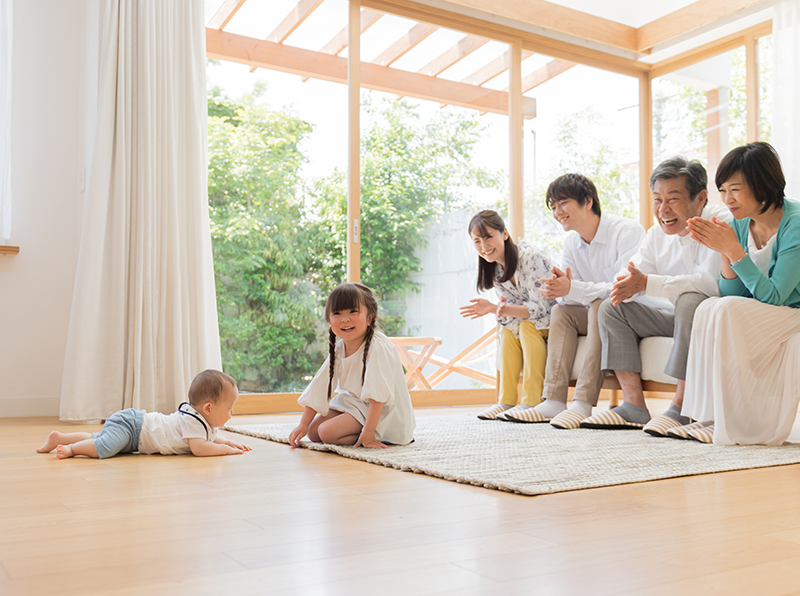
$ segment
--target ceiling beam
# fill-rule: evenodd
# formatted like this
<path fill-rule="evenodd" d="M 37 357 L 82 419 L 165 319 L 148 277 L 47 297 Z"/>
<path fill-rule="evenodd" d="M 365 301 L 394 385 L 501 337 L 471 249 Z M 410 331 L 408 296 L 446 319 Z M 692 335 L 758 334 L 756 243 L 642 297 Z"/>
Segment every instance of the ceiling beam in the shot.
<path fill-rule="evenodd" d="M 383 66 L 389 66 L 428 37 L 439 28 L 437 26 L 426 23 L 418 23 L 399 39 L 378 56 L 371 61 L 371 63 Z"/>
<path fill-rule="evenodd" d="M 769 21 L 719 39 L 652 65 L 650 73 L 652 78 L 660 77 L 744 45 L 746 36 L 751 35 L 756 38 L 771 34 L 773 22 Z"/>
<path fill-rule="evenodd" d="M 509 69 L 511 57 L 509 52 L 506 52 L 478 70 L 466 77 L 460 82 L 475 85 L 482 85 Z M 535 54 L 527 50 L 521 50 L 522 61 Z"/>
<path fill-rule="evenodd" d="M 467 35 L 454 46 L 418 70 L 417 72 L 434 77 L 439 75 L 454 64 L 489 42 L 489 38 L 480 37 L 471 35 Z"/>
<path fill-rule="evenodd" d="M 214 29 L 222 30 L 233 17 L 240 8 L 244 4 L 245 0 L 225 0 L 208 22 L 207 27 Z"/>
<path fill-rule="evenodd" d="M 646 51 L 677 36 L 705 26 L 758 4 L 763 3 L 763 0 L 698 0 L 689 5 L 644 25 L 637 30 L 637 51 Z"/>
<path fill-rule="evenodd" d="M 523 50 L 527 50 L 630 76 L 638 77 L 641 72 L 649 72 L 651 66 L 643 62 L 579 45 L 494 21 L 488 21 L 436 7 L 413 0 L 361 0 L 362 5 L 391 14 L 417 21 L 423 21 L 466 33 L 486 37 L 504 43 L 512 44 L 517 39 L 522 38 Z"/>
<path fill-rule="evenodd" d="M 632 51 L 637 51 L 637 32 L 635 28 L 617 22 L 565 7 L 543 0 L 448 0 L 450 3 L 520 22 L 537 27 L 541 27 L 580 38 Z"/>
<path fill-rule="evenodd" d="M 347 83 L 347 60 L 339 57 L 267 41 L 206 28 L 207 58 L 220 59 L 341 83 Z M 375 90 L 460 106 L 484 112 L 508 114 L 508 93 L 424 75 L 363 62 L 361 66 L 361 86 Z M 534 118 L 536 113 L 536 99 L 523 97 L 523 114 L 525 118 Z"/>

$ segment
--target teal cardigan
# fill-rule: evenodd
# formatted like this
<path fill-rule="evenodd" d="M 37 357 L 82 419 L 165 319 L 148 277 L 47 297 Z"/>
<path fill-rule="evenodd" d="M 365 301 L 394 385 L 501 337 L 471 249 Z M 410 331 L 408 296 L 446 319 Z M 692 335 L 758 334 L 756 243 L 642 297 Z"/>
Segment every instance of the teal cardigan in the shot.
<path fill-rule="evenodd" d="M 719 284 L 721 296 L 741 296 L 754 298 L 765 304 L 790 306 L 795 308 L 800 307 L 800 203 L 786 199 L 783 205 L 783 213 L 771 254 L 769 265 L 769 277 L 764 275 L 747 254 L 738 264 L 731 266 L 738 277 L 730 280 L 721 277 Z M 747 251 L 750 217 L 731 222 L 740 243 Z"/>

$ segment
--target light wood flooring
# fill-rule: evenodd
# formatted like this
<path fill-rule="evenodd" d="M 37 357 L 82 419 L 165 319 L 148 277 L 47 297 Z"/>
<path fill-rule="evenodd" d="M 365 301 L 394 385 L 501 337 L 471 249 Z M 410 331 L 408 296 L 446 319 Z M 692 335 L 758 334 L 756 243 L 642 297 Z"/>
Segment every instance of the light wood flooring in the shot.
<path fill-rule="evenodd" d="M 52 429 L 76 429 L 50 418 L 0 419 L 0 595 L 166 595 L 175 596 L 272 594 L 313 595 L 495 595 L 716 594 L 771 595 L 800 594 L 800 465 L 744 471 L 532 497 L 523 497 L 397 471 L 318 452 L 232 435 L 254 449 L 243 456 L 208 458 L 127 455 L 103 461 L 80 458 L 62 461 L 34 452 Z M 236 417 L 237 423 L 298 419 L 296 415 Z M 476 407 L 417 411 L 419 416 L 474 412 Z M 650 411 L 662 411 L 667 403 L 660 399 Z"/>

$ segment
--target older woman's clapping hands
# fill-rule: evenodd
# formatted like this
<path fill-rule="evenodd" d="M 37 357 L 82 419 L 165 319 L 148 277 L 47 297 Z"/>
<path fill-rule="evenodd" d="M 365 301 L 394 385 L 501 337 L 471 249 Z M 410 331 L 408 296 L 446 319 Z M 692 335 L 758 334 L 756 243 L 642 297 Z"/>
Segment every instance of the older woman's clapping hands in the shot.
<path fill-rule="evenodd" d="M 709 220 L 698 217 L 688 219 L 687 226 L 692 238 L 701 244 L 719 253 L 730 262 L 735 262 L 744 257 L 746 253 L 741 245 L 733 228 L 728 224 L 713 217 Z"/>

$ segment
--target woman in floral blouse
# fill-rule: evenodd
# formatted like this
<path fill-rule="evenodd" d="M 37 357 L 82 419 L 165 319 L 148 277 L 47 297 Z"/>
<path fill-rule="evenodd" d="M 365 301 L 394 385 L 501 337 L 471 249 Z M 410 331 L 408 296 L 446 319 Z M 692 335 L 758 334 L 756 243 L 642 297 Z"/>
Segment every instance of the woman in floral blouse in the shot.
<path fill-rule="evenodd" d="M 494 288 L 499 296 L 499 302 L 495 304 L 483 298 L 470 300 L 470 305 L 459 308 L 463 317 L 475 318 L 494 312 L 500 325 L 498 340 L 498 373 L 499 403 L 480 413 L 477 418 L 488 420 L 497 419 L 516 422 L 531 422 L 529 410 L 541 402 L 546 360 L 546 342 L 553 300 L 546 299 L 540 294 L 541 279 L 550 276 L 553 264 L 543 252 L 523 241 L 516 245 L 511 238 L 502 218 L 495 211 L 485 210 L 475 215 L 470 222 L 468 230 L 479 256 L 477 286 L 478 292 Z M 522 395 L 518 402 L 517 387 L 521 371 L 523 376 Z"/>

